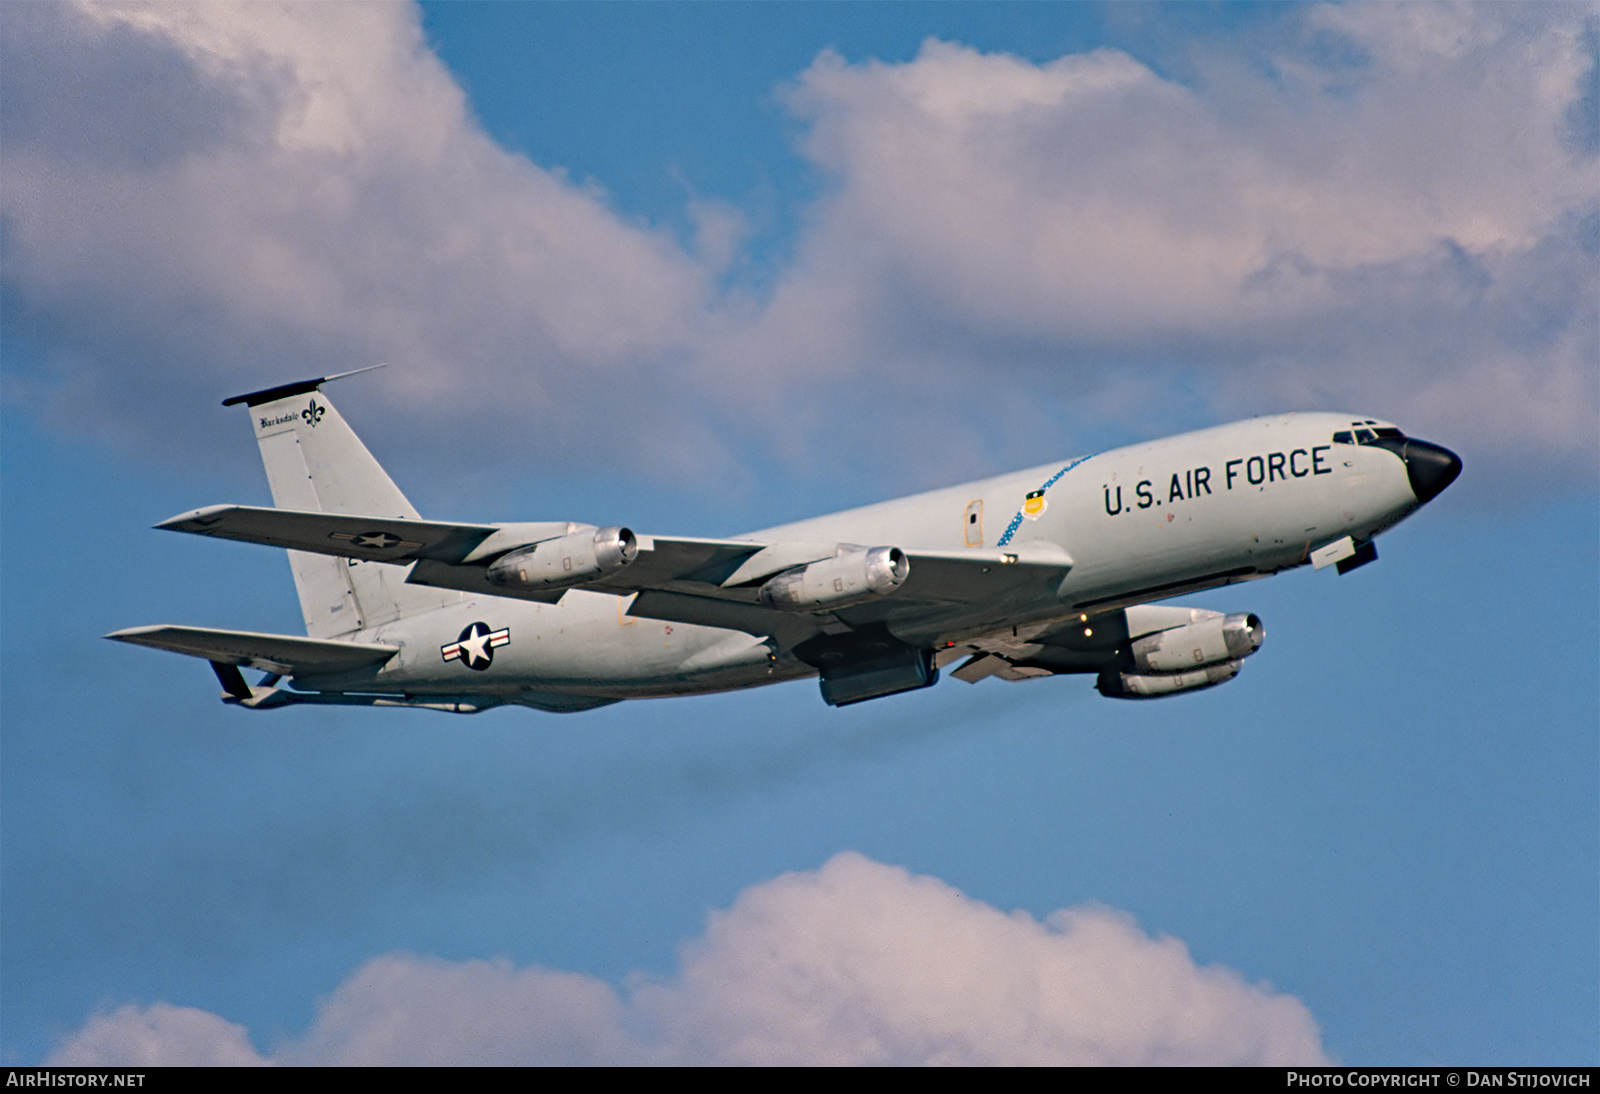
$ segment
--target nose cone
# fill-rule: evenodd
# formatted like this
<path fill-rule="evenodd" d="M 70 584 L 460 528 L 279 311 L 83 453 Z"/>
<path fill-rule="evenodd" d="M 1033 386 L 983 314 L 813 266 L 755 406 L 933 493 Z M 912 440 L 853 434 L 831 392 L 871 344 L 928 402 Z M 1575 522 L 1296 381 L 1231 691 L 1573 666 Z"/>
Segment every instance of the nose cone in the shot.
<path fill-rule="evenodd" d="M 1420 504 L 1430 501 L 1455 481 L 1462 469 L 1461 460 L 1456 454 L 1441 446 L 1412 438 L 1407 438 L 1403 450 L 1399 453 L 1406 466 L 1410 485 Z"/>

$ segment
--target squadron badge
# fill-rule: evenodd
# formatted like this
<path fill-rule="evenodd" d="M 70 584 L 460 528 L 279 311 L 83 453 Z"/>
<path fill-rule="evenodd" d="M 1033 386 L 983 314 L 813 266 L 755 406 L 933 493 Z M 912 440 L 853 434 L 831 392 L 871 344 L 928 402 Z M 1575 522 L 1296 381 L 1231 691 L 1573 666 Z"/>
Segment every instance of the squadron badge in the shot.
<path fill-rule="evenodd" d="M 1041 489 L 1028 493 L 1025 497 L 1022 513 L 1028 520 L 1037 520 L 1045 511 L 1047 507 L 1047 501 L 1045 497 L 1045 489 Z"/>

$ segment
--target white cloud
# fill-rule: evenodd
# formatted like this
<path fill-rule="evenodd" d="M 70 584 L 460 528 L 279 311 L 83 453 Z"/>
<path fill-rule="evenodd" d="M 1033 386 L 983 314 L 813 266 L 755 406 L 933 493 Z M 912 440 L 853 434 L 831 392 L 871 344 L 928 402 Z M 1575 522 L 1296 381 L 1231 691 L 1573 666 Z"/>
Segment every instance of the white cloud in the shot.
<path fill-rule="evenodd" d="M 370 961 L 323 1002 L 310 1032 L 272 1054 L 272 1062 L 302 1064 L 712 1063 L 727 1064 L 1310 1064 L 1327 1062 L 1316 1025 L 1303 1003 L 1223 968 L 1197 966 L 1178 939 L 1148 937 L 1124 913 L 1093 906 L 1062 910 L 1041 921 L 972 900 L 942 882 L 845 852 L 816 871 L 784 875 L 745 891 L 731 908 L 713 916 L 705 934 L 682 947 L 679 972 L 666 982 L 635 978 L 621 994 L 596 977 L 483 961 L 449 962 L 393 954 Z M 204 1012 L 158 1004 L 97 1017 L 57 1049 L 51 1064 L 261 1062 L 240 1029 Z"/>
<path fill-rule="evenodd" d="M 112 405 L 121 413 L 163 400 L 162 381 L 176 376 L 224 394 L 287 378 L 389 360 L 393 400 L 443 418 L 530 415 L 559 440 L 566 435 L 568 401 L 591 410 L 620 384 L 683 350 L 703 307 L 706 280 L 667 235 L 621 221 L 598 194 L 495 146 L 468 115 L 462 91 L 424 43 L 415 10 L 398 5 L 26 5 L 6 13 L 8 91 L 14 91 L 3 166 L 6 276 L 16 310 L 45 318 L 69 383 L 80 413 Z"/>
<path fill-rule="evenodd" d="M 517 969 L 506 962 L 469 961 L 456 963 L 390 954 L 367 963 L 320 1006 L 314 1026 L 303 1040 L 285 1048 L 276 1058 L 283 1063 L 387 1066 L 444 1064 L 503 1065 L 547 1063 L 590 1064 L 639 1062 L 641 1051 L 626 1033 L 624 1008 L 611 986 L 594 977 L 537 968 Z"/>
<path fill-rule="evenodd" d="M 612 210 L 603 194 L 497 147 L 472 120 L 462 90 L 425 44 L 414 9 L 391 5 L 173 5 L 8 5 L 4 11 L 7 153 L 0 165 L 8 326 L 31 333 L 46 366 L 11 370 L 8 393 L 55 404 L 148 446 L 196 443 L 170 426 L 170 407 L 260 384 L 388 360 L 382 407 L 442 444 L 515 428 L 525 459 L 671 476 L 733 467 L 729 445 L 745 444 L 838 474 L 874 461 L 962 465 L 1034 428 L 1110 416 L 1154 428 L 1250 412 L 1313 407 L 1374 411 L 1474 455 L 1490 446 L 1512 470 L 1564 465 L 1588 482 L 1600 416 L 1600 195 L 1592 137 L 1574 137 L 1579 104 L 1593 108 L 1594 34 L 1576 5 L 1330 5 L 1292 9 L 1270 34 L 1198 42 L 1193 78 L 1181 81 L 1110 48 L 1042 63 L 930 40 L 909 63 L 850 62 L 826 52 L 797 77 L 788 102 L 808 126 L 801 150 L 828 179 L 767 299 L 718 286 L 750 237 L 728 194 L 688 202 L 700 238 L 693 250 Z"/>
<path fill-rule="evenodd" d="M 262 1066 L 270 1063 L 252 1047 L 246 1030 L 200 1009 L 158 1003 L 145 1007 L 125 1005 L 108 1014 L 96 1016 L 51 1054 L 49 1061 L 52 1066 L 76 1067 L 203 1066 Z"/>
<path fill-rule="evenodd" d="M 1263 411 L 1287 405 L 1369 407 L 1426 431 L 1521 449 L 1529 457 L 1593 452 L 1596 434 L 1600 208 L 1594 151 L 1572 147 L 1568 117 L 1594 61 L 1577 8 L 1364 6 L 1305 9 L 1307 35 L 1339 35 L 1359 63 L 1318 63 L 1308 48 L 1255 55 L 1258 72 L 1242 72 L 1244 56 L 1188 85 L 1164 78 L 1124 53 L 1104 50 L 1040 65 L 931 40 L 909 64 L 847 64 L 827 54 L 802 75 L 791 102 L 812 123 L 806 150 L 834 178 L 816 227 L 753 340 L 785 344 L 784 368 L 815 358 L 848 375 L 884 360 L 907 383 L 944 383 L 966 395 L 982 380 L 1073 400 L 1132 389 L 1138 401 L 1160 400 L 1161 366 L 1175 364 L 1218 409 Z"/>

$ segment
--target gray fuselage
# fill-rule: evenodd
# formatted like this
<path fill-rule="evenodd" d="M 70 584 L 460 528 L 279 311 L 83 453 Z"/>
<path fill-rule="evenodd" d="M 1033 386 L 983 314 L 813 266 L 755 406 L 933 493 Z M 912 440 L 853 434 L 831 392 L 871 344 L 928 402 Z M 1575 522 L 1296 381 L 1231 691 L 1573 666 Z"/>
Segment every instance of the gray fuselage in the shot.
<path fill-rule="evenodd" d="M 763 543 L 802 541 L 951 551 L 1017 549 L 1039 542 L 1064 549 L 1073 565 L 1057 588 L 1035 594 L 1025 603 L 935 606 L 914 617 L 897 616 L 893 635 L 909 645 L 932 649 L 1008 628 L 1103 613 L 1180 594 L 1265 576 L 1306 562 L 1310 551 L 1345 537 L 1365 542 L 1421 505 L 1414 470 L 1395 449 L 1332 440 L 1354 420 L 1348 414 L 1300 413 L 1253 419 L 1113 450 L 736 536 Z M 618 699 L 703 693 L 814 675 L 817 670 L 768 639 L 736 630 L 629 616 L 630 598 L 572 588 L 554 604 L 463 593 L 456 603 L 363 630 L 363 639 L 400 646 L 400 653 L 376 672 L 294 680 L 306 690 L 399 693 L 408 696 L 485 696 L 560 708 L 560 696 Z M 444 653 L 476 622 L 503 638 L 488 666 L 477 670 Z"/>

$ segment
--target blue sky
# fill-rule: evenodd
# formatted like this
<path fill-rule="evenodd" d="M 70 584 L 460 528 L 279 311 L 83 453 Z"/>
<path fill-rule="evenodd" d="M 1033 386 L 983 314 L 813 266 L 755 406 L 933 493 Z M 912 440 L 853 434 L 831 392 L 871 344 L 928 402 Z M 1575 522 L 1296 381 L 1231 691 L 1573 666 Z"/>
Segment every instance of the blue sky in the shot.
<path fill-rule="evenodd" d="M 1600 242 L 1595 16 L 1580 6 L 515 5 L 95 8 L 42 4 L 0 7 L 1 320 L 0 1049 L 7 1061 L 917 1061 L 1334 1059 L 1354 1063 L 1596 1063 L 1600 1008 L 1600 714 L 1597 270 Z M 1380 543 L 1380 562 L 1346 576 L 1298 572 L 1184 602 L 1262 615 L 1269 641 L 1228 687 L 1152 704 L 1103 701 L 1084 678 L 959 684 L 832 711 L 809 683 L 568 715 L 224 709 L 204 665 L 101 641 L 106 631 L 155 621 L 298 632 L 301 623 L 281 554 L 151 532 L 151 523 L 203 503 L 268 501 L 253 442 L 225 395 L 385 360 L 390 367 L 329 392 L 425 515 L 466 520 L 568 519 L 720 535 L 1254 413 L 1317 408 L 1374 413 L 1462 454 L 1462 480 Z M 1037 969 L 1066 967 L 1068 987 L 1016 1009 Z M 1184 1055 L 1150 1031 L 1182 1020 L 1204 1032 Z"/>

